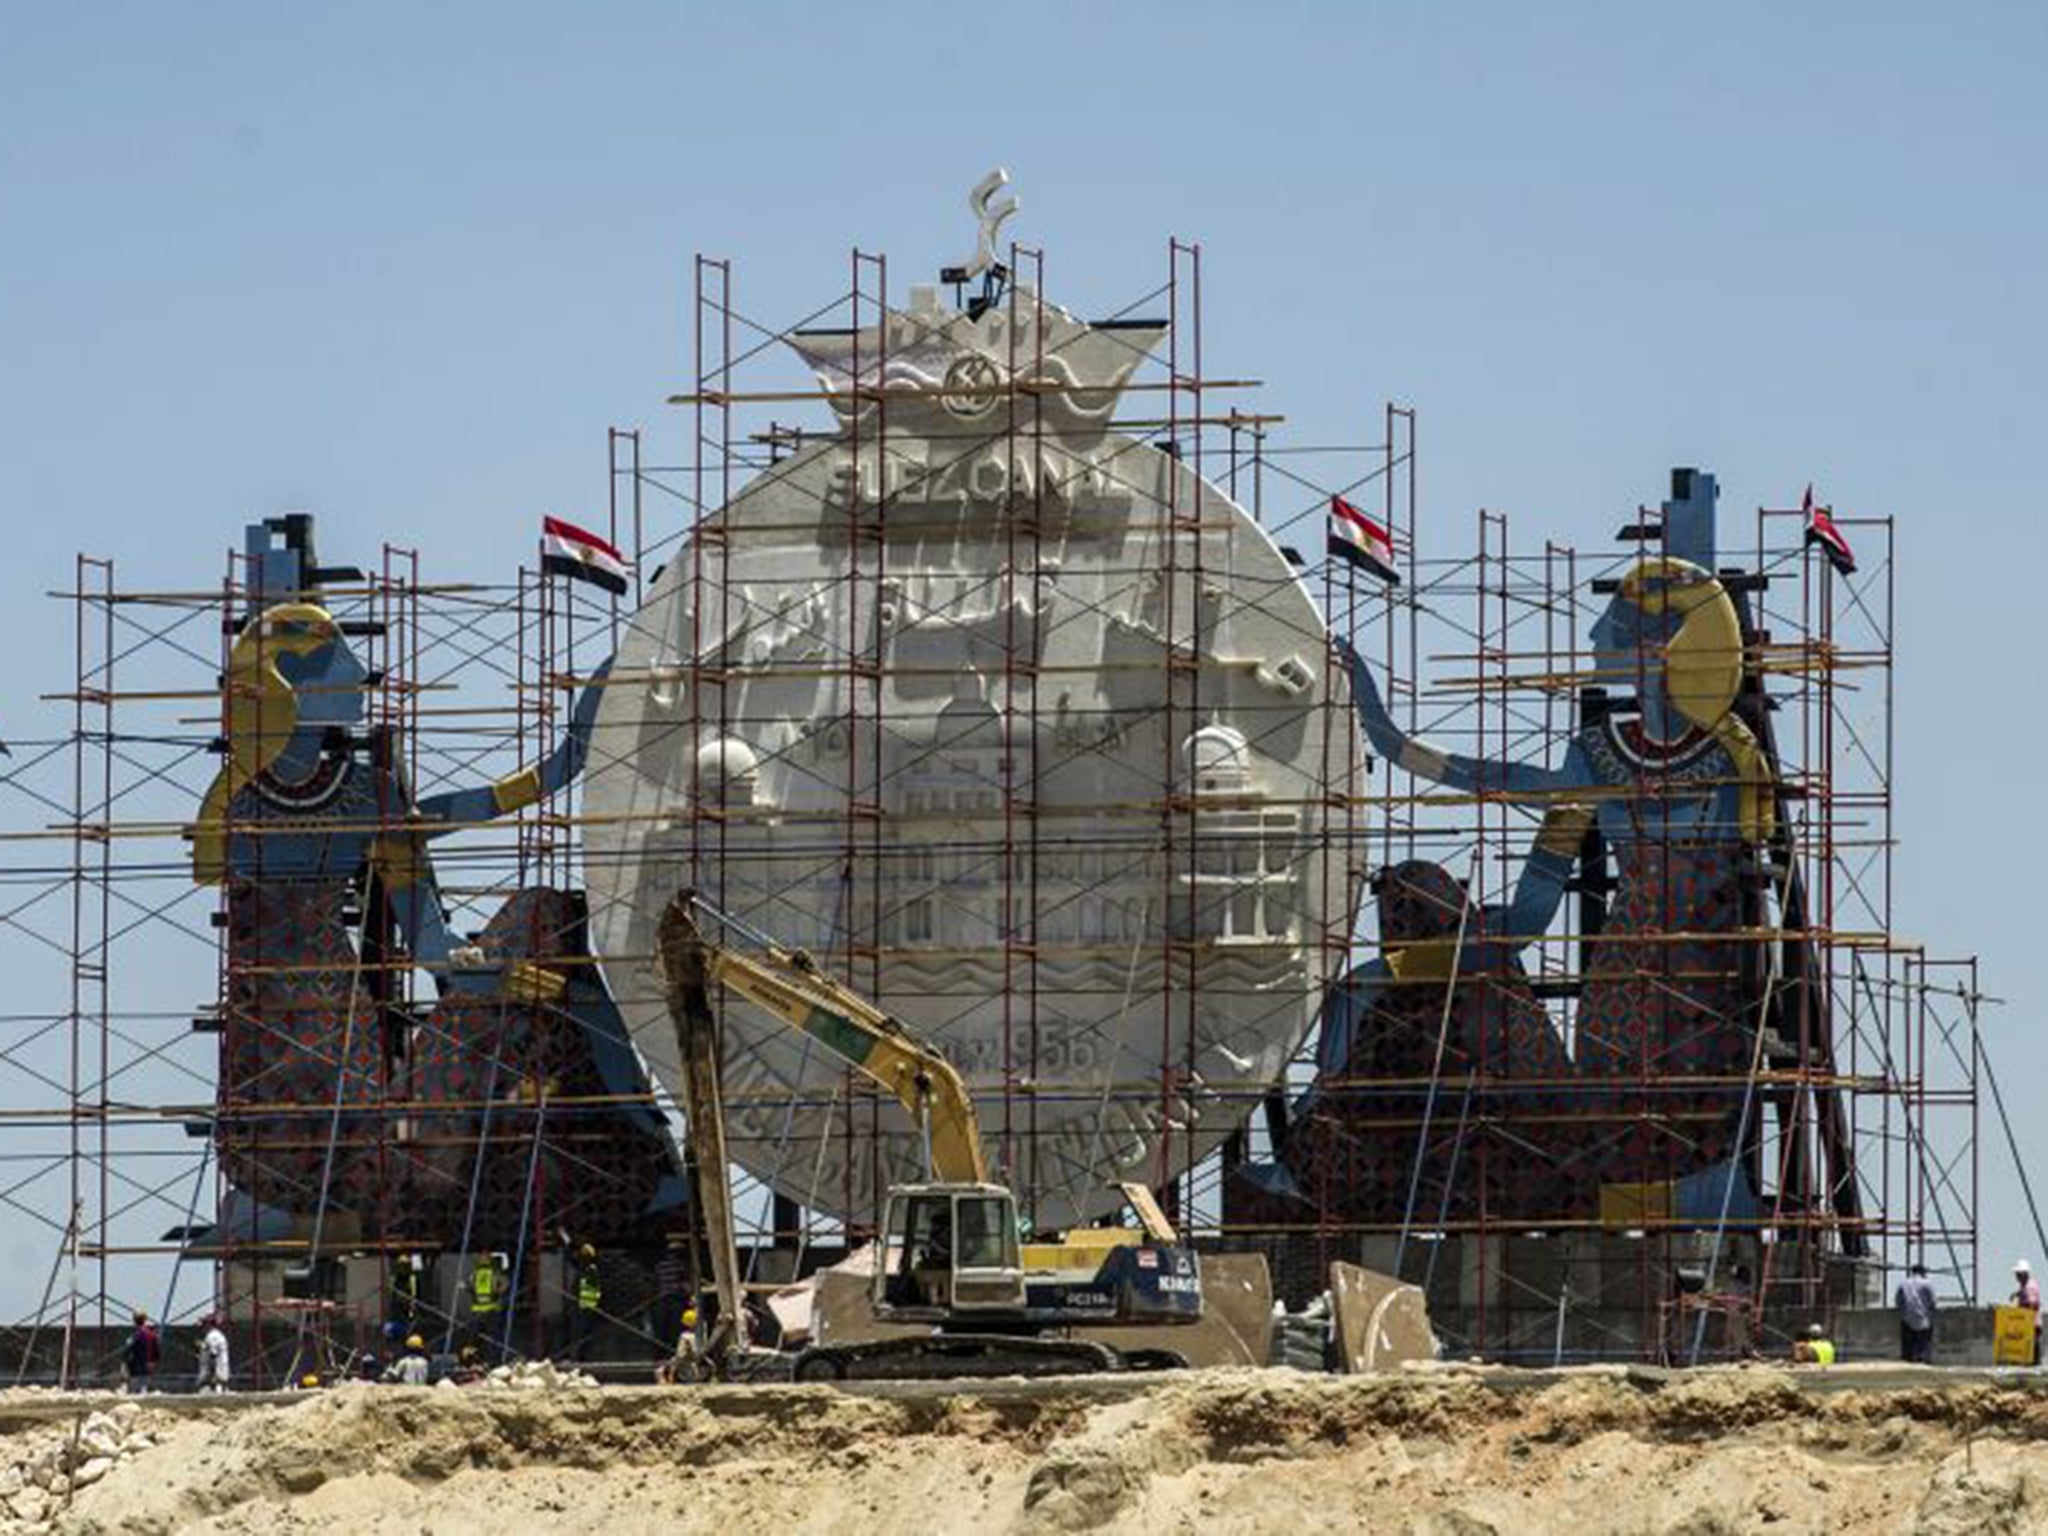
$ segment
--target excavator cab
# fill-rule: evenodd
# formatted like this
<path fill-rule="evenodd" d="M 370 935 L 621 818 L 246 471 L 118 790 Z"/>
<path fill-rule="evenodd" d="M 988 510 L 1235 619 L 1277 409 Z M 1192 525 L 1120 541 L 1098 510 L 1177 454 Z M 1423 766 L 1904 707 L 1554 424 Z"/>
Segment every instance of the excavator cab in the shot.
<path fill-rule="evenodd" d="M 921 1184 L 893 1188 L 887 1202 L 881 1260 L 874 1275 L 874 1299 L 878 1318 L 903 1322 L 934 1321 L 991 1313 L 1021 1313 L 1026 1305 L 1026 1284 L 1020 1254 L 1016 1205 L 1011 1191 L 992 1184 Z"/>

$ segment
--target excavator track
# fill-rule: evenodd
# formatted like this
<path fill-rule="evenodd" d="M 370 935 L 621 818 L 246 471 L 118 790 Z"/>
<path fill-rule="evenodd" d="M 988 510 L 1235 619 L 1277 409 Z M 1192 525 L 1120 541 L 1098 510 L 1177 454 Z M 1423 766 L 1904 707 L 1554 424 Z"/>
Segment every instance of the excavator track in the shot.
<path fill-rule="evenodd" d="M 850 1380 L 938 1380 L 1021 1376 L 1032 1377 L 1098 1374 L 1126 1370 L 1126 1358 L 1108 1345 L 1089 1340 L 1040 1338 L 997 1334 L 940 1333 L 928 1336 L 817 1346 L 803 1352 L 794 1363 L 794 1379 L 800 1382 L 828 1382 Z"/>

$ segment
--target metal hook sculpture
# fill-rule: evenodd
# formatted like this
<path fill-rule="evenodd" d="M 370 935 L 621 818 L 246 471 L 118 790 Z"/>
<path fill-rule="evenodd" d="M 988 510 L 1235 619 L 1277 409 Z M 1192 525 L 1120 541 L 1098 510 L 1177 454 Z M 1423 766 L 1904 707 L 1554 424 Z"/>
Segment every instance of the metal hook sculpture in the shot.
<path fill-rule="evenodd" d="M 1007 168 L 997 167 L 975 184 L 968 197 L 968 207 L 979 222 L 977 251 L 973 259 L 960 268 L 963 280 L 970 280 L 1000 266 L 995 251 L 1002 224 L 1018 211 L 1021 202 L 1013 195 L 1000 204 L 991 206 L 995 195 L 1011 181 Z"/>

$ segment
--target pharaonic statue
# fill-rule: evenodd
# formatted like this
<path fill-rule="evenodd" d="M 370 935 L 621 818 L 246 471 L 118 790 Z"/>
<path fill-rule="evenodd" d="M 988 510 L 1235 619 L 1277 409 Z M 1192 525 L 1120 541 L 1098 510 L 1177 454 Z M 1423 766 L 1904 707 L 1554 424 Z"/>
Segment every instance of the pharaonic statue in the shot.
<path fill-rule="evenodd" d="M 1747 717 L 1743 618 L 1726 583 L 1701 562 L 1666 553 L 1639 561 L 1617 583 L 1591 634 L 1597 682 L 1612 707 L 1586 711 L 1556 764 L 1459 755 L 1405 734 L 1390 715 L 1369 666 L 1346 654 L 1362 731 L 1380 759 L 1436 786 L 1541 810 L 1542 820 L 1509 902 L 1478 906 L 1453 872 L 1421 859 L 1394 865 L 1375 876 L 1382 953 L 1333 988 L 1324 1010 L 1316 1086 L 1293 1107 L 1275 1163 L 1250 1168 L 1256 1200 L 1288 1197 L 1341 1207 L 1352 1220 L 1425 1223 L 1477 1213 L 1534 1219 L 1582 1216 L 1596 1208 L 1602 1185 L 1736 1179 L 1739 1110 L 1764 1026 L 1755 952 L 1735 931 L 1756 921 L 1778 806 L 1774 767 Z M 1598 933 L 1581 940 L 1584 958 L 1568 1035 L 1543 1005 L 1522 962 L 1573 888 L 1606 892 Z"/>
<path fill-rule="evenodd" d="M 438 1244 L 468 1232 L 471 1247 L 510 1247 L 538 1221 L 608 1243 L 646 1231 L 649 1215 L 681 1198 L 672 1140 L 647 1103 L 647 1082 L 586 946 L 582 893 L 531 885 L 514 893 L 474 936 L 452 932 L 430 852 L 438 838 L 509 815 L 568 784 L 583 768 L 603 677 L 581 693 L 565 736 L 538 765 L 491 784 L 416 797 L 394 732 L 362 727 L 368 673 L 314 587 L 293 580 L 294 600 L 253 608 L 231 649 L 226 678 L 225 760 L 190 831 L 194 879 L 224 888 L 226 952 L 215 1147 L 242 1214 L 221 1219 L 264 1227 L 315 1216 L 329 1233 Z M 397 979 L 415 967 L 431 976 L 437 997 L 425 1008 L 403 1004 Z"/>

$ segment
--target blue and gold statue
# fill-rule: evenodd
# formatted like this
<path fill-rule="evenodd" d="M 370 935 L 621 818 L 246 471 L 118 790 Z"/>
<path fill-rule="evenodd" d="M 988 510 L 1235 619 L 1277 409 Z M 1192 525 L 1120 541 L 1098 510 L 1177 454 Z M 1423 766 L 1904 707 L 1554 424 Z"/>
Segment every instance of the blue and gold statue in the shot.
<path fill-rule="evenodd" d="M 1557 764 L 1458 755 L 1404 734 L 1386 708 L 1369 667 L 1347 657 L 1361 727 L 1378 757 L 1436 786 L 1542 808 L 1543 820 L 1509 903 L 1477 907 L 1453 874 L 1424 860 L 1397 864 L 1376 877 L 1382 953 L 1334 988 L 1324 1011 L 1317 1084 L 1292 1110 L 1275 1164 L 1253 1168 L 1242 1219 L 1284 1216 L 1289 1200 L 1359 1222 L 1582 1218 L 1598 1210 L 1603 1186 L 1703 1191 L 1707 1203 L 1753 1209 L 1759 1109 L 1738 1149 L 1746 1081 L 1771 1034 L 1760 946 L 1737 933 L 1760 923 L 1778 854 L 1776 773 L 1758 733 L 1764 701 L 1746 662 L 1744 614 L 1713 562 L 1712 477 L 1681 470 L 1665 512 L 1662 553 L 1640 561 L 1619 580 L 1591 634 L 1599 685 Z M 1548 931 L 1568 891 L 1591 891 L 1569 1039 L 1558 1030 L 1521 962 L 1525 948 Z"/>
<path fill-rule="evenodd" d="M 680 1199 L 679 1163 L 665 1126 L 647 1103 L 647 1080 L 587 948 L 582 893 L 533 886 L 514 893 L 470 942 L 451 933 L 434 874 L 434 841 L 509 814 L 568 784 L 582 770 L 603 678 L 579 696 L 567 734 L 539 765 L 493 784 L 416 798 L 394 733 L 362 726 L 367 672 L 320 597 L 306 520 L 251 528 L 251 566 L 263 590 L 289 593 L 287 601 L 254 601 L 231 651 L 225 683 L 225 760 L 190 831 L 194 879 L 224 888 L 227 957 L 215 1140 L 227 1180 L 269 1222 L 318 1214 L 327 1233 L 430 1247 L 503 1248 L 562 1229 L 603 1244 L 659 1236 L 650 1214 L 673 1209 Z M 414 967 L 431 975 L 439 997 L 424 1011 L 401 1006 L 398 979 Z"/>

